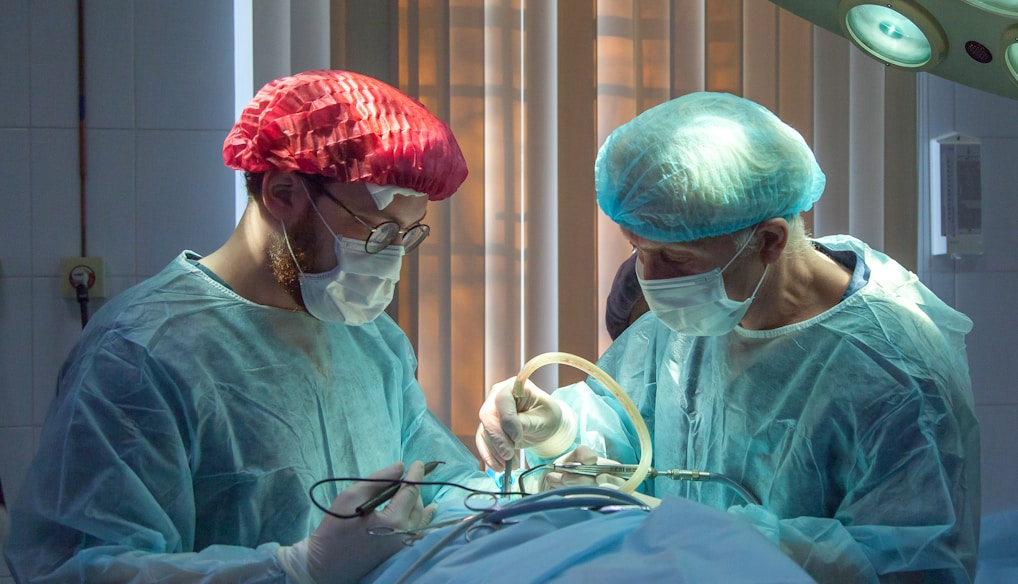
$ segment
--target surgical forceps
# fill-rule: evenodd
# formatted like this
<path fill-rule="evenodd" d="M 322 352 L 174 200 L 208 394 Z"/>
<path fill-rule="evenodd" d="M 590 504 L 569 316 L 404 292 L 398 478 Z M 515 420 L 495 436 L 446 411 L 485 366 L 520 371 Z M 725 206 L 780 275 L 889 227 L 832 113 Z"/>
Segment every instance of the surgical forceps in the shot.
<path fill-rule="evenodd" d="M 724 483 L 738 492 L 751 504 L 760 504 L 760 500 L 745 487 L 727 476 L 718 473 L 696 470 L 674 469 L 661 471 L 650 467 L 644 480 L 665 477 L 673 480 L 696 481 L 715 481 Z M 562 463 L 543 465 L 547 470 L 563 472 L 594 477 L 600 474 L 606 474 L 626 479 L 632 476 L 636 471 L 638 465 L 616 464 L 599 464 Z"/>
<path fill-rule="evenodd" d="M 606 474 L 627 479 L 635 473 L 638 465 L 614 464 L 593 464 L 571 463 L 560 463 L 547 465 L 548 470 L 564 472 L 587 476 L 596 476 L 600 474 Z M 702 471 L 676 469 L 665 471 L 659 471 L 650 467 L 645 479 L 653 479 L 659 477 L 666 477 L 675 480 L 708 480 L 710 474 Z"/>

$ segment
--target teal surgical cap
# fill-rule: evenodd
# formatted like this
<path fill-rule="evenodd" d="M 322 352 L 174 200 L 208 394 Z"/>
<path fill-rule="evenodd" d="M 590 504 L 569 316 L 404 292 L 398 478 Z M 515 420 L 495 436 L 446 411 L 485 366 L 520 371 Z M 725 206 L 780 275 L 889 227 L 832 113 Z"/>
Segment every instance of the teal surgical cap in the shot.
<path fill-rule="evenodd" d="M 729 94 L 702 92 L 685 95 L 651 108 L 611 133 L 600 150 L 595 165 L 595 180 L 598 204 L 604 213 L 622 227 L 640 237 L 661 242 L 681 242 L 732 233 L 773 217 L 791 217 L 808 209 L 820 198 L 826 179 L 801 135 L 765 108 L 748 100 Z"/>

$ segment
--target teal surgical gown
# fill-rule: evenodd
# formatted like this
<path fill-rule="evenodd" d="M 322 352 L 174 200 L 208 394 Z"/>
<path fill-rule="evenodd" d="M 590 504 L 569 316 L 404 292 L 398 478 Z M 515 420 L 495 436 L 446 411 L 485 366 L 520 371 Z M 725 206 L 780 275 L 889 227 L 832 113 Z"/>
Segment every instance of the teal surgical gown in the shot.
<path fill-rule="evenodd" d="M 398 460 L 446 461 L 427 478 L 493 486 L 469 451 L 428 411 L 415 375 L 416 360 L 408 339 L 387 315 L 359 328 L 321 322 L 304 313 L 265 307 L 243 299 L 192 263 L 196 256 L 186 251 L 158 275 L 115 297 L 94 316 L 59 374 L 58 394 L 48 414 L 37 455 L 12 509 L 12 531 L 4 552 L 16 578 L 23 582 L 132 581 L 176 581 L 285 582 L 276 558 L 277 546 L 292 544 L 310 535 L 323 516 L 308 497 L 313 482 L 330 477 L 363 477 Z M 327 506 L 338 492 L 353 483 L 331 483 L 318 490 L 316 500 Z M 447 494 L 426 487 L 421 491 L 426 504 Z"/>
<path fill-rule="evenodd" d="M 645 484 L 646 493 L 659 497 L 683 496 L 741 516 L 755 526 L 821 582 L 965 582 L 974 578 L 979 527 L 979 441 L 963 339 L 972 321 L 935 297 L 913 274 L 856 239 L 843 236 L 818 240 L 832 250 L 853 250 L 871 269 L 869 281 L 859 290 L 816 318 L 778 329 L 754 331 L 740 328 L 720 338 L 677 335 L 648 312 L 616 340 L 597 363 L 632 397 L 651 433 L 655 469 L 692 469 L 720 473 L 740 483 L 761 499 L 762 505 L 747 504 L 737 491 L 720 482 L 680 482 L 660 477 Z M 577 440 L 611 459 L 634 464 L 639 458 L 639 440 L 621 405 L 594 379 L 555 390 L 554 397 L 571 405 L 579 421 Z"/>

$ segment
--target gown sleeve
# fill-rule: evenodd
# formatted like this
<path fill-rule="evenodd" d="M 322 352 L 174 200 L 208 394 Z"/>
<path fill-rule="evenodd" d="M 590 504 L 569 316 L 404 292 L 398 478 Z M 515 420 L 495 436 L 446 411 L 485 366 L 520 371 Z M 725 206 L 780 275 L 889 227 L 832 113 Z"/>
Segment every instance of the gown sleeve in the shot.
<path fill-rule="evenodd" d="M 929 394 L 919 392 L 894 404 L 859 441 L 847 490 L 832 518 L 808 516 L 781 518 L 761 505 L 732 506 L 729 511 L 749 521 L 819 581 L 890 582 L 970 582 L 975 561 L 974 546 L 966 539 L 978 529 L 978 517 L 972 517 L 964 501 L 979 494 L 966 492 L 973 486 L 964 475 L 966 466 L 957 454 L 964 452 L 965 422 L 930 401 Z"/>
<path fill-rule="evenodd" d="M 182 403 L 166 400 L 167 393 L 154 389 L 174 384 L 168 373 L 147 359 L 144 348 L 119 339 L 96 345 L 88 359 L 70 360 L 61 372 L 60 393 L 51 407 L 38 450 L 53 456 L 35 458 L 11 516 L 17 527 L 4 548 L 13 575 L 19 582 L 185 582 L 240 581 L 260 584 L 285 582 L 285 575 L 275 559 L 279 543 L 268 543 L 252 548 L 223 545 L 210 546 L 198 552 L 190 551 L 196 527 L 194 496 L 186 444 L 188 437 L 180 428 Z"/>
<path fill-rule="evenodd" d="M 405 384 L 403 391 L 403 460 L 408 463 L 417 460 L 424 462 L 443 461 L 425 480 L 456 483 L 474 489 L 492 491 L 497 490 L 494 482 L 481 468 L 481 463 L 466 447 L 461 440 L 428 409 L 425 396 L 415 376 L 416 360 L 409 342 L 402 334 L 397 353 L 404 369 L 403 377 Z M 442 502 L 448 499 L 464 498 L 470 492 L 451 486 L 421 488 L 424 504 Z"/>

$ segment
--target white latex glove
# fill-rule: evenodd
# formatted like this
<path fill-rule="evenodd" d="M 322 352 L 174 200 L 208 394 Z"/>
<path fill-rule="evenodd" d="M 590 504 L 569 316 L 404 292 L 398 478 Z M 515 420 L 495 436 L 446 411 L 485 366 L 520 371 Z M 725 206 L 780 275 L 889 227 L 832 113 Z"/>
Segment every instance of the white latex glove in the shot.
<path fill-rule="evenodd" d="M 600 486 L 617 489 L 625 483 L 625 479 L 609 474 L 600 474 L 595 477 L 561 471 L 548 471 L 543 475 L 540 487 L 542 491 L 564 487 L 579 486 Z M 555 460 L 555 464 L 568 464 L 572 463 L 589 464 L 605 464 L 618 465 L 618 462 L 598 456 L 593 450 L 586 446 L 580 445 L 575 449 Z"/>
<path fill-rule="evenodd" d="M 576 434 L 576 421 L 571 409 L 563 403 L 558 402 L 530 381 L 524 383 L 522 396 L 517 400 L 511 393 L 516 378 L 511 378 L 493 386 L 479 412 L 480 423 L 475 438 L 478 450 L 486 465 L 496 471 L 503 471 L 506 462 L 512 459 L 517 449 L 528 448 L 539 456 L 548 457 L 558 455 L 572 444 Z"/>
<path fill-rule="evenodd" d="M 424 508 L 417 485 L 403 485 L 385 506 L 361 517 L 342 519 L 327 515 L 309 537 L 292 546 L 281 546 L 276 554 L 280 564 L 291 579 L 302 584 L 316 584 L 356 582 L 404 546 L 403 537 L 370 535 L 367 530 L 383 526 L 398 529 L 414 529 L 428 525 L 435 511 L 435 505 Z M 377 482 L 358 482 L 338 495 L 330 507 L 331 512 L 342 515 L 353 515 L 355 509 L 386 488 L 389 483 Z M 404 463 L 397 462 L 370 475 L 371 479 L 399 479 L 403 475 Z M 415 461 L 409 467 L 404 478 L 413 481 L 423 480 L 424 468 L 420 461 Z"/>

